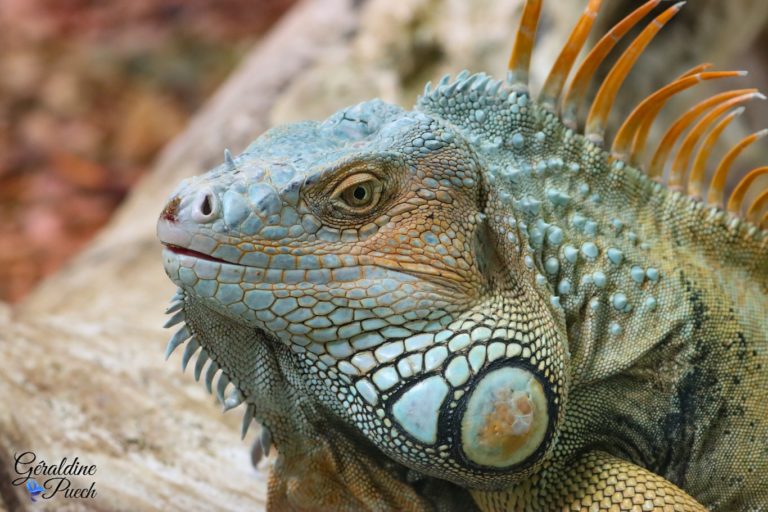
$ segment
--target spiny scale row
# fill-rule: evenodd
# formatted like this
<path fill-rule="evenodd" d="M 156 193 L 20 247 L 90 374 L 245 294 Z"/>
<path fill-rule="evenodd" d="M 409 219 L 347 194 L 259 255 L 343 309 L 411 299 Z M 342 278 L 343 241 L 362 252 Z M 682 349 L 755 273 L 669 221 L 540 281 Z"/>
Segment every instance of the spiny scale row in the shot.
<path fill-rule="evenodd" d="M 204 377 L 205 385 L 208 392 L 213 394 L 213 385 L 216 374 L 220 373 L 215 389 L 216 397 L 223 406 L 223 412 L 236 408 L 245 402 L 245 397 L 234 382 L 234 389 L 225 397 L 226 388 L 231 382 L 229 378 L 209 355 L 206 349 L 202 347 L 195 362 L 194 373 L 195 380 L 199 381 L 206 362 L 210 361 Z M 166 329 L 183 323 L 180 328 L 171 338 L 166 348 L 165 355 L 166 361 L 179 345 L 186 343 L 182 359 L 182 371 L 186 369 L 195 354 L 201 346 L 189 327 L 185 323 L 183 293 L 178 291 L 171 301 L 171 306 L 167 307 L 166 314 L 174 315 L 163 325 Z M 244 438 L 254 419 L 255 408 L 253 404 L 248 403 L 242 420 L 241 437 Z M 271 433 L 267 427 L 262 426 L 261 439 L 263 453 L 268 456 L 271 446 Z"/>

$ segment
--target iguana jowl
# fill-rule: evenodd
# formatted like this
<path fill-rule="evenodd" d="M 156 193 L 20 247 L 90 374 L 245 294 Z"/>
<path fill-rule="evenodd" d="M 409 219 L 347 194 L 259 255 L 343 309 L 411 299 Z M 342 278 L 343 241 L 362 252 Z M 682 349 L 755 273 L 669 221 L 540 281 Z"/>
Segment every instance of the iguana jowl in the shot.
<path fill-rule="evenodd" d="M 766 133 L 752 134 L 725 156 L 709 181 L 705 172 L 710 143 L 739 112 L 739 104 L 761 95 L 752 89 L 727 91 L 697 105 L 670 128 L 648 165 L 642 154 L 655 115 L 672 95 L 705 80 L 741 75 L 695 67 L 644 100 L 619 129 L 610 150 L 603 147 L 606 119 L 620 86 L 641 51 L 683 4 L 668 7 L 641 32 L 613 67 L 592 104 L 582 135 L 575 131 L 577 115 L 592 74 L 616 41 L 660 3 L 650 0 L 611 30 L 578 67 L 565 95 L 564 86 L 601 1 L 591 0 L 536 100 L 527 93 L 527 69 L 541 4 L 528 0 L 505 82 L 464 72 L 427 89 L 411 112 L 375 99 L 341 111 L 322 122 L 306 122 L 275 128 L 207 174 L 184 181 L 163 210 L 158 225 L 166 271 L 179 288 L 168 325 L 185 323 L 168 345 L 168 354 L 185 342 L 184 367 L 196 356 L 195 371 L 230 409 L 245 402 L 245 429 L 256 416 L 281 452 L 269 486 L 274 509 L 464 509 L 473 506 L 483 510 L 768 510 L 767 330 L 768 234 L 765 230 L 768 192 L 762 192 L 742 216 L 744 193 L 766 167 L 748 173 L 724 205 L 725 176 L 739 151 Z M 659 180 L 674 142 L 692 124 L 671 167 L 669 188 Z"/>

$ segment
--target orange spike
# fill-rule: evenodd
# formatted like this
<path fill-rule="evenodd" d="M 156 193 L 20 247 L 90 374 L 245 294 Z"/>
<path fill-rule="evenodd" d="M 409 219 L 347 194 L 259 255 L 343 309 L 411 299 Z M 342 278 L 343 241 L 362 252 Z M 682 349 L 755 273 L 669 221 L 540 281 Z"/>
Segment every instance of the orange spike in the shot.
<path fill-rule="evenodd" d="M 707 129 L 715 122 L 717 118 L 728 110 L 733 105 L 726 103 L 718 107 L 706 115 L 695 125 L 684 139 L 673 161 L 668 182 L 670 186 L 680 190 L 684 187 L 687 172 L 693 151 Z M 725 124 L 721 127 L 718 125 L 702 147 L 712 148 L 720 134 L 734 118 L 743 113 L 744 107 L 735 110 L 725 117 L 721 123 Z"/>
<path fill-rule="evenodd" d="M 768 190 L 765 190 L 754 200 L 747 212 L 747 220 L 748 220 L 760 226 L 765 224 L 765 215 L 761 220 L 759 217 L 768 206 Z M 768 212 L 764 213 L 768 214 Z"/>
<path fill-rule="evenodd" d="M 630 164 L 641 169 L 643 166 L 639 163 L 644 153 L 651 127 L 656 118 L 663 107 L 663 105 L 659 105 L 659 106 L 647 114 L 636 131 L 629 157 Z"/>
<path fill-rule="evenodd" d="M 542 0 L 526 0 L 519 27 L 516 36 L 515 41 L 508 65 L 508 80 L 514 90 L 527 92 L 528 88 L 529 73 L 530 61 L 542 5 Z"/>
<path fill-rule="evenodd" d="M 713 63 L 702 63 L 688 70 L 682 74 L 678 77 L 677 77 L 675 81 L 703 72 L 713 67 Z"/>
<path fill-rule="evenodd" d="M 707 136 L 696 155 L 691 171 L 687 189 L 689 195 L 699 198 L 703 197 L 703 192 L 706 185 L 706 167 L 707 161 L 713 148 L 720 135 L 725 129 L 735 115 L 737 115 L 741 112 L 735 112 L 720 121 Z M 764 95 L 758 92 L 751 92 L 733 98 L 725 102 L 706 117 L 711 117 L 712 121 L 732 107 L 755 98 L 766 99 Z"/>
<path fill-rule="evenodd" d="M 665 134 L 662 140 L 662 144 L 668 142 L 669 151 L 659 157 L 662 158 L 662 167 L 677 138 L 687 127 L 696 118 L 707 109 L 716 104 L 746 92 L 756 92 L 758 89 L 743 89 L 745 90 L 727 91 L 719 94 L 702 101 L 695 105 L 681 116 L 673 123 Z M 663 105 L 648 114 L 637 131 L 630 155 L 630 163 L 635 166 L 638 166 L 638 162 L 644 153 L 651 127 Z M 651 171 L 647 174 L 651 177 Z M 669 141 L 666 137 L 670 137 Z"/>
<path fill-rule="evenodd" d="M 738 214 L 741 210 L 744 197 L 749 188 L 756 179 L 761 176 L 768 175 L 768 167 L 759 167 L 761 168 L 754 169 L 742 178 L 731 194 L 730 198 L 727 205 L 727 211 Z"/>
<path fill-rule="evenodd" d="M 641 168 L 640 159 L 644 153 L 648 135 L 653 124 L 658 114 L 667 102 L 665 101 L 653 108 L 643 117 L 635 134 L 628 160 L 631 165 L 636 167 Z M 713 66 L 711 63 L 704 63 L 694 67 L 677 77 L 675 81 L 682 79 L 694 74 L 707 70 Z"/>
<path fill-rule="evenodd" d="M 590 32 L 595 19 L 599 11 L 602 0 L 589 0 L 588 4 L 560 53 L 547 78 L 540 93 L 539 100 L 548 109 L 555 111 L 565 83 L 576 59 L 584 44 Z"/>
<path fill-rule="evenodd" d="M 636 130 L 628 160 L 630 164 L 635 167 L 641 168 L 640 159 L 645 149 L 647 139 L 650 129 L 658 114 L 666 103 L 666 101 L 658 105 L 647 113 L 640 122 L 639 126 Z M 710 63 L 702 63 L 686 71 L 675 79 L 673 82 L 680 80 L 694 74 L 707 70 L 714 65 Z"/>
<path fill-rule="evenodd" d="M 612 145 L 612 153 L 616 158 L 625 159 L 638 128 L 648 114 L 658 112 L 670 97 L 703 81 L 736 76 L 743 76 L 744 72 L 705 72 L 684 76 L 658 90 L 646 98 L 633 110 L 619 129 Z"/>
<path fill-rule="evenodd" d="M 768 212 L 765 213 L 767 214 L 765 214 L 760 222 L 759 227 L 762 229 L 768 229 Z"/>
<path fill-rule="evenodd" d="M 618 23 L 604 36 L 596 44 L 578 68 L 565 96 L 562 107 L 562 118 L 565 125 L 573 129 L 577 127 L 578 108 L 583 103 L 587 93 L 589 85 L 597 69 L 620 39 L 651 11 L 659 4 L 661 0 L 649 0 Z"/>
<path fill-rule="evenodd" d="M 744 108 L 740 107 L 727 115 L 717 123 L 703 141 L 695 158 L 688 182 L 687 188 L 688 194 L 695 198 L 699 198 L 703 197 L 703 191 L 706 184 L 706 164 L 710 154 L 721 134 L 725 130 L 732 120 L 743 112 Z M 737 102 L 730 104 L 724 105 L 706 116 L 697 126 L 703 126 L 702 131 L 705 129 L 718 117 Z M 676 185 L 677 189 L 683 187 L 684 178 L 675 177 Z M 680 172 L 675 170 L 673 168 L 673 172 Z M 684 175 L 685 169 L 682 172 Z"/>
<path fill-rule="evenodd" d="M 678 118 L 668 129 L 663 136 L 653 156 L 647 173 L 649 177 L 656 179 L 662 176 L 665 163 L 678 138 L 698 116 L 711 107 L 733 98 L 737 96 L 757 93 L 757 89 L 746 89 L 742 90 L 728 91 L 716 95 L 698 103 Z M 644 132 L 640 129 L 636 138 L 632 153 L 637 155 L 644 147 L 645 141 L 647 138 L 647 131 Z M 637 139 L 642 136 L 641 141 Z M 642 142 L 642 146 L 638 143 Z"/>
<path fill-rule="evenodd" d="M 666 23 L 679 12 L 685 2 L 680 2 L 667 9 L 650 23 L 646 27 L 625 51 L 613 67 L 600 88 L 593 102 L 586 122 L 585 133 L 586 138 L 599 145 L 603 142 L 605 129 L 610 112 L 616 97 L 621 86 L 639 57 L 647 46 Z"/>
<path fill-rule="evenodd" d="M 720 162 L 710 183 L 707 199 L 709 204 L 718 206 L 722 206 L 724 189 L 727 176 L 733 162 L 741 153 L 747 147 L 758 140 L 768 135 L 768 129 L 763 129 L 744 138 L 731 149 Z"/>
<path fill-rule="evenodd" d="M 658 179 L 664 169 L 664 164 L 677 139 L 695 119 L 710 107 L 746 92 L 757 92 L 757 89 L 740 89 L 735 91 L 726 91 L 701 101 L 692 107 L 675 121 L 663 136 L 660 144 L 654 155 L 648 175 Z M 630 162 L 635 165 L 645 152 L 645 148 L 647 144 L 652 125 L 662 108 L 648 113 L 642 124 L 637 131 L 630 156 Z M 654 165 L 658 165 L 657 158 L 660 162 L 660 169 L 654 169 Z"/>

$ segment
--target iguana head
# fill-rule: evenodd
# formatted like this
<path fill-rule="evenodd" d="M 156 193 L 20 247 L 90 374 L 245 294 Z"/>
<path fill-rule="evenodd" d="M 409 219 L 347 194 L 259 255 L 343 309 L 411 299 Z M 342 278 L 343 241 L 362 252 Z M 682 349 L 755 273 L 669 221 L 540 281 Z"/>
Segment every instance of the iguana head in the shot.
<path fill-rule="evenodd" d="M 341 340 L 375 346 L 382 319 L 393 329 L 421 332 L 424 325 L 408 323 L 424 321 L 438 328 L 451 313 L 462 310 L 486 290 L 492 277 L 485 272 L 479 235 L 480 191 L 479 164 L 454 129 L 422 113 L 405 111 L 377 100 L 343 110 L 322 123 L 304 123 L 273 129 L 253 143 L 244 153 L 202 176 L 186 180 L 173 195 L 157 227 L 169 258 L 180 264 L 178 282 L 216 308 L 252 326 L 268 330 L 279 339 L 317 352 L 316 344 L 338 343 L 337 349 L 343 352 Z M 183 262 L 197 265 L 232 264 L 230 283 L 200 275 L 184 280 Z"/>
<path fill-rule="evenodd" d="M 522 254 L 513 241 L 511 216 L 489 223 L 490 202 L 482 160 L 473 150 L 466 131 L 427 112 L 406 110 L 375 100 L 342 110 L 321 123 L 302 123 L 270 130 L 242 153 L 204 175 L 184 181 L 170 199 L 158 223 L 166 271 L 187 296 L 238 323 L 261 331 L 291 348 L 297 372 L 305 373 L 315 397 L 391 456 L 418 469 L 456 481 L 477 481 L 488 473 L 509 481 L 511 466 L 525 470 L 542 457 L 557 414 L 557 371 L 539 371 L 545 352 L 554 364 L 563 354 L 551 346 L 560 342 L 543 298 L 532 291 L 530 268 L 520 280 L 508 278 L 524 267 Z M 205 343 L 205 334 L 195 337 L 245 397 L 256 393 L 242 379 L 251 369 L 227 363 Z M 519 309 L 520 316 L 502 318 L 502 309 Z"/>

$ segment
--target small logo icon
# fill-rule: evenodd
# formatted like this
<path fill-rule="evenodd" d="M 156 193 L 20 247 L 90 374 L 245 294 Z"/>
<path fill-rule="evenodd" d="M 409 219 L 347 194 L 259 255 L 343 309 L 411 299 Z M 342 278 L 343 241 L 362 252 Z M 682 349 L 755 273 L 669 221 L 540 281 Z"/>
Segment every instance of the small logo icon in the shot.
<path fill-rule="evenodd" d="M 31 479 L 26 482 L 26 487 L 28 491 L 32 502 L 36 502 L 38 497 L 45 489 L 37 483 L 35 479 Z"/>

